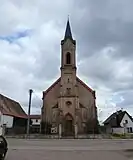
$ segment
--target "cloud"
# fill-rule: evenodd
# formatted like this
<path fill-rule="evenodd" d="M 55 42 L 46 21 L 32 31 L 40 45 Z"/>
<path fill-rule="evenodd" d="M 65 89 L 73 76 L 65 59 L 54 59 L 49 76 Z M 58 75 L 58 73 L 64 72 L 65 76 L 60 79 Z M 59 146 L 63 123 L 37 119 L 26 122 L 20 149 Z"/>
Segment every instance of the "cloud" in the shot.
<path fill-rule="evenodd" d="M 133 65 L 133 60 L 132 55 L 133 49 L 132 44 L 133 22 L 133 18 L 130 16 L 133 14 L 130 5 L 132 5 L 131 1 L 114 1 L 102 1 L 98 2 L 89 0 L 81 4 L 81 1 L 78 1 L 77 6 L 81 8 L 83 12 L 82 19 L 82 25 L 81 20 L 77 20 L 78 26 L 75 22 L 75 35 L 77 35 L 78 43 L 81 45 L 78 49 L 78 60 L 80 61 L 79 70 L 79 74 L 86 76 L 88 84 L 89 84 L 95 88 L 97 92 L 97 96 L 101 97 L 100 91 L 104 91 L 103 92 L 104 99 L 111 99 L 108 102 L 108 108 L 112 107 L 111 103 L 115 104 L 114 105 L 112 112 L 118 109 L 123 108 L 130 111 L 131 115 L 133 114 L 133 110 L 131 109 L 132 103 L 131 98 L 133 87 L 132 83 L 133 79 L 133 73 L 132 69 Z M 106 114 L 107 112 L 107 108 L 100 106 Z M 98 97 L 97 104 L 101 104 L 100 101 L 101 101 Z M 107 92 L 111 93 L 108 96 Z M 103 104 L 105 107 L 105 102 Z"/>
<path fill-rule="evenodd" d="M 29 36 L 30 32 L 30 30 L 23 30 L 25 31 L 20 31 L 13 34 L 12 35 L 0 36 L 0 40 L 8 41 L 10 43 L 16 43 L 14 42 L 21 38 Z"/>
<path fill-rule="evenodd" d="M 30 87 L 34 90 L 33 97 L 33 107 L 32 112 L 40 112 L 40 104 L 42 96 L 42 91 L 49 87 L 60 74 L 60 42 L 64 35 L 65 27 L 68 13 L 70 16 L 70 23 L 72 28 L 73 36 L 77 40 L 78 68 L 78 75 L 90 86 L 96 90 L 97 98 L 97 103 L 100 120 L 105 119 L 108 115 L 110 113 L 121 107 L 129 111 L 133 115 L 132 105 L 133 75 L 132 67 L 133 69 L 133 49 L 132 44 L 133 38 L 133 19 L 132 2 L 129 0 L 126 1 L 122 0 L 103 0 L 99 1 L 93 0 L 84 0 L 84 2 L 80 0 L 69 0 L 65 1 L 59 0 L 56 1 L 28 0 L 19 1 L 15 0 L 6 0 L 1 3 L 0 10 L 0 14 L 4 16 L 0 20 L 0 48 L 1 52 L 0 65 L 0 81 L 1 83 L 0 92 L 20 102 L 27 111 L 28 103 L 28 91 Z M 38 95 L 36 99 L 34 94 Z"/>

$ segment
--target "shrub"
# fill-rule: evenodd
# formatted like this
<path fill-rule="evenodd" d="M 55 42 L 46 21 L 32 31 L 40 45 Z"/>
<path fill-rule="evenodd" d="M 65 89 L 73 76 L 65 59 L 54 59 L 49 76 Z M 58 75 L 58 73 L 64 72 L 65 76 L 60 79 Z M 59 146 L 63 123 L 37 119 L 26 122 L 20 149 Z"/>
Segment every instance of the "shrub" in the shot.
<path fill-rule="evenodd" d="M 114 133 L 112 134 L 114 137 L 121 138 L 126 138 L 125 134 L 121 134 Z"/>

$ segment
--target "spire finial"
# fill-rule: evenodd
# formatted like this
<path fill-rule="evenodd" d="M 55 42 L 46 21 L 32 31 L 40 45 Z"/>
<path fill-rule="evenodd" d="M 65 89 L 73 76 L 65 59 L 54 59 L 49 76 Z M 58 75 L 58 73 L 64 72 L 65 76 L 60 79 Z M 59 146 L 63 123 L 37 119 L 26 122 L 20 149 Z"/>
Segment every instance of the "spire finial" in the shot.
<path fill-rule="evenodd" d="M 68 22 L 69 20 L 69 13 L 68 15 Z"/>

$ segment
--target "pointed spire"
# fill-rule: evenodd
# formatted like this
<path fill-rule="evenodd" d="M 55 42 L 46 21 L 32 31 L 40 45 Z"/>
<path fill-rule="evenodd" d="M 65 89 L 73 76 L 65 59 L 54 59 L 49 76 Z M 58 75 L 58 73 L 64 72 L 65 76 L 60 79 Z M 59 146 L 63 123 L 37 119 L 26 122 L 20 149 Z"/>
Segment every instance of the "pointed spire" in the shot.
<path fill-rule="evenodd" d="M 69 19 L 69 15 L 68 18 L 66 28 L 64 40 L 68 38 L 73 40 L 70 26 Z"/>

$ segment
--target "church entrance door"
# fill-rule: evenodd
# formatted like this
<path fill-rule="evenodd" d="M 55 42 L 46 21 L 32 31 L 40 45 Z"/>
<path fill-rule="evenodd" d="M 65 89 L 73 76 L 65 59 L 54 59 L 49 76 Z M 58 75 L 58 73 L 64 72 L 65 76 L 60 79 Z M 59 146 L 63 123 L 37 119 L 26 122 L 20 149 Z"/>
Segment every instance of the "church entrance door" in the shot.
<path fill-rule="evenodd" d="M 73 120 L 72 116 L 68 113 L 65 117 L 64 128 L 64 135 L 67 136 L 72 136 L 73 134 Z"/>

